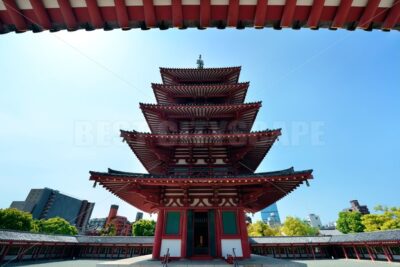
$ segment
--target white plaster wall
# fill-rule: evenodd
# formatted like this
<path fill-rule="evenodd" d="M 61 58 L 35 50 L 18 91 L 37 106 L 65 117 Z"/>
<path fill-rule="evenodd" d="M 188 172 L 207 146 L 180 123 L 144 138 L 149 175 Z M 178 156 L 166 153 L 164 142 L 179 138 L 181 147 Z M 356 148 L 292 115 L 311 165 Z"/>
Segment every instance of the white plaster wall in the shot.
<path fill-rule="evenodd" d="M 225 259 L 227 254 L 233 255 L 233 248 L 235 248 L 235 253 L 237 257 L 243 257 L 243 254 L 241 240 L 239 239 L 221 239 L 221 241 L 222 255 Z"/>
<path fill-rule="evenodd" d="M 170 258 L 171 257 L 181 257 L 181 240 L 179 239 L 162 239 L 160 254 L 160 257 L 164 256 L 167 252 L 168 247 L 169 249 Z"/>

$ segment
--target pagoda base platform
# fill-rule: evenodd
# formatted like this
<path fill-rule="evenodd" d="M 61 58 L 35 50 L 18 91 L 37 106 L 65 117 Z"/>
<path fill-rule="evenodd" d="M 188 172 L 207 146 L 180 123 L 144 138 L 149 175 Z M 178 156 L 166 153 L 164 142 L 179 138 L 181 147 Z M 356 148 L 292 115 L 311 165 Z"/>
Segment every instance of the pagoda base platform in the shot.
<path fill-rule="evenodd" d="M 271 257 L 256 255 L 252 254 L 250 259 L 238 260 L 238 265 L 241 267 L 259 267 L 274 266 L 297 267 L 306 267 L 307 265 L 303 263 L 297 262 L 293 262 L 289 260 L 284 260 L 276 259 Z M 152 259 L 152 255 L 145 255 L 136 257 L 112 261 L 103 262 L 96 265 L 98 267 L 126 267 L 130 266 L 135 267 L 151 267 L 149 266 L 160 267 L 161 265 L 161 261 Z M 222 259 L 202 260 L 180 259 L 178 260 L 171 260 L 168 264 L 168 266 L 181 267 L 187 267 L 191 266 L 195 267 L 203 267 L 207 266 L 211 267 L 215 266 L 219 267 L 226 266 L 233 266 Z"/>

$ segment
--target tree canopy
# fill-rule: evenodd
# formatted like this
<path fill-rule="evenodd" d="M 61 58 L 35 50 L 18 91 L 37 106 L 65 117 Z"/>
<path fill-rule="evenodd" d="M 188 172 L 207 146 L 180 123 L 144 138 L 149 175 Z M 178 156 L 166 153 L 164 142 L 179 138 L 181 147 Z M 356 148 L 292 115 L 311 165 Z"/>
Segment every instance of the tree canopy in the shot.
<path fill-rule="evenodd" d="M 268 236 L 276 236 L 280 234 L 280 230 L 279 227 L 272 227 L 262 221 L 258 221 L 254 223 L 248 225 L 247 229 L 248 231 L 248 235 L 253 237 Z"/>
<path fill-rule="evenodd" d="M 283 235 L 290 236 L 310 236 L 317 235 L 318 233 L 318 229 L 310 226 L 308 223 L 298 218 L 292 217 L 288 216 L 290 217 L 287 217 L 281 228 L 281 232 Z"/>
<path fill-rule="evenodd" d="M 10 208 L 6 208 L 8 209 L 0 209 L 0 229 L 18 230 L 21 231 L 31 231 L 33 225 L 33 221 L 32 216 L 30 213 L 18 210 L 19 209 Z"/>
<path fill-rule="evenodd" d="M 361 221 L 365 228 L 366 232 L 382 230 L 400 229 L 400 207 L 394 207 L 390 208 L 379 205 L 379 206 L 375 207 L 375 211 L 381 212 L 377 214 L 369 214 L 362 216 Z"/>
<path fill-rule="evenodd" d="M 155 232 L 155 227 L 156 223 L 154 220 L 150 220 L 142 219 L 133 223 L 132 228 L 132 232 L 133 236 L 153 236 Z"/>
<path fill-rule="evenodd" d="M 103 236 L 115 236 L 116 234 L 116 228 L 114 224 L 112 223 L 107 224 L 100 232 L 100 235 Z"/>
<path fill-rule="evenodd" d="M 75 235 L 78 233 L 77 229 L 64 219 L 59 217 L 56 217 L 45 220 L 37 220 L 33 219 L 31 214 L 27 212 L 21 211 L 17 209 L 11 208 L 5 209 L 0 209 L 0 229 L 16 230 L 21 231 L 28 231 L 40 233 L 54 234 Z"/>
<path fill-rule="evenodd" d="M 71 225 L 69 222 L 62 218 L 58 217 L 53 217 L 55 218 L 50 218 L 46 220 L 37 220 L 36 219 L 34 228 L 35 227 L 34 231 L 50 234 L 74 235 L 78 234 L 78 231 L 76 227 Z"/>
<path fill-rule="evenodd" d="M 350 233 L 363 232 L 365 227 L 363 225 L 361 220 L 362 214 L 358 212 L 350 211 L 343 211 L 339 213 L 339 219 L 338 217 L 336 228 L 340 231 L 345 234 Z"/>

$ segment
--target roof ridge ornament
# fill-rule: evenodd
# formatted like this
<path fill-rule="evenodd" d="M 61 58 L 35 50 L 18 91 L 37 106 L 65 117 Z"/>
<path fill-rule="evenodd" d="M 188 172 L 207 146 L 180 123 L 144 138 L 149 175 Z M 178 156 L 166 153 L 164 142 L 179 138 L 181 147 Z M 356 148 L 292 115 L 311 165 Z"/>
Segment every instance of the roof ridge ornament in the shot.
<path fill-rule="evenodd" d="M 200 53 L 198 60 L 197 58 L 197 60 L 196 65 L 197 63 L 197 68 L 199 69 L 203 69 L 204 67 L 204 60 L 203 62 L 202 57 Z"/>

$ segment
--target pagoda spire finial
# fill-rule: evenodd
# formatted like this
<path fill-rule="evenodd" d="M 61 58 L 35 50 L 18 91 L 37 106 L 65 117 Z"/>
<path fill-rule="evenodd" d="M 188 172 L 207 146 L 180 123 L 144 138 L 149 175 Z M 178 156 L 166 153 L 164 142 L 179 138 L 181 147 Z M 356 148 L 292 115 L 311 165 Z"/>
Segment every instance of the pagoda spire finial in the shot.
<path fill-rule="evenodd" d="M 197 68 L 199 69 L 203 69 L 204 65 L 204 60 L 203 62 L 202 58 L 201 54 L 200 54 L 198 59 L 196 63 L 197 63 Z"/>

